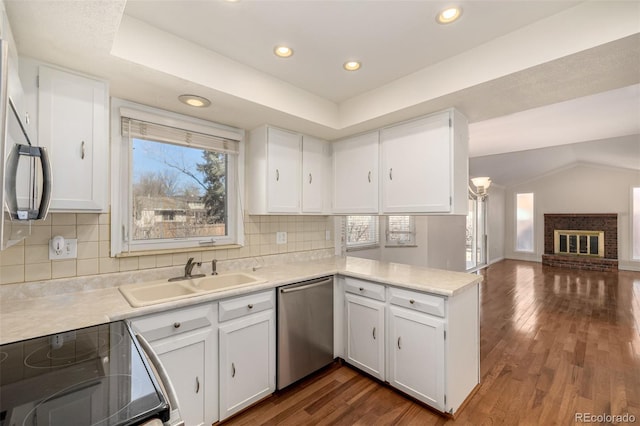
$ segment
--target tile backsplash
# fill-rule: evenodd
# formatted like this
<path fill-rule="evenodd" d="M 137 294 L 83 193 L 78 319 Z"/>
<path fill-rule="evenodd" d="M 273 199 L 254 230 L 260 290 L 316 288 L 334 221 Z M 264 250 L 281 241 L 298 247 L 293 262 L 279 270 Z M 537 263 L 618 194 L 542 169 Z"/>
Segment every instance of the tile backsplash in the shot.
<path fill-rule="evenodd" d="M 114 258 L 110 257 L 110 214 L 68 213 L 51 213 L 46 220 L 33 223 L 31 236 L 20 243 L 0 252 L 0 284 L 5 284 L 38 281 L 61 278 L 94 275 L 184 265 L 189 257 L 194 257 L 196 261 L 208 262 L 212 259 L 223 260 L 246 258 L 278 254 L 322 250 L 334 247 L 333 228 L 333 218 L 325 216 L 245 216 L 245 245 L 239 248 L 200 250 L 188 252 Z M 56 235 L 78 240 L 77 259 L 49 260 L 49 240 Z M 287 244 L 276 244 L 276 232 L 287 232 Z M 330 239 L 326 239 L 326 231 L 329 231 Z"/>

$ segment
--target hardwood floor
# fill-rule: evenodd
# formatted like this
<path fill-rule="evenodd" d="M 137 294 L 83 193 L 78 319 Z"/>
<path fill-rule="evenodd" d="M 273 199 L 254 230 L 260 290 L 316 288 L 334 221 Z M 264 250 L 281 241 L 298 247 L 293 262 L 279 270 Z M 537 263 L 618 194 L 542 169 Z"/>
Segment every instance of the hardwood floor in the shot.
<path fill-rule="evenodd" d="M 346 366 L 331 367 L 272 397 L 225 423 L 231 425 L 436 425 L 447 423 L 465 425 L 515 424 L 530 425 L 563 425 L 575 423 L 577 413 L 596 415 L 632 415 L 640 425 L 640 273 L 622 271 L 614 273 L 584 272 L 548 267 L 535 263 L 506 260 L 493 265 L 483 271 L 484 281 L 481 287 L 481 385 L 454 421 L 442 416 Z M 604 420 L 603 424 L 622 423 Z"/>

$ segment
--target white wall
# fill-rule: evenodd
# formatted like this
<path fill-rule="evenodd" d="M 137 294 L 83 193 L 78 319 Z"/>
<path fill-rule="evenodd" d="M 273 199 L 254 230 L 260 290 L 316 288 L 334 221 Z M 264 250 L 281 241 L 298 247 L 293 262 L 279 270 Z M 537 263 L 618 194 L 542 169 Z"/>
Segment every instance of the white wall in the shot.
<path fill-rule="evenodd" d="M 494 184 L 488 190 L 489 195 L 486 200 L 487 204 L 487 225 L 488 247 L 488 253 L 487 260 L 489 265 L 505 258 L 505 188 Z"/>
<path fill-rule="evenodd" d="M 544 250 L 544 213 L 618 213 L 618 256 L 620 269 L 640 270 L 640 262 L 631 261 L 631 187 L 640 185 L 640 171 L 584 164 L 579 164 L 506 189 L 505 194 L 506 215 L 505 220 L 505 258 L 540 261 Z M 533 191 L 535 215 L 534 222 L 535 246 L 534 253 L 528 254 L 514 251 L 515 241 L 515 194 Z"/>

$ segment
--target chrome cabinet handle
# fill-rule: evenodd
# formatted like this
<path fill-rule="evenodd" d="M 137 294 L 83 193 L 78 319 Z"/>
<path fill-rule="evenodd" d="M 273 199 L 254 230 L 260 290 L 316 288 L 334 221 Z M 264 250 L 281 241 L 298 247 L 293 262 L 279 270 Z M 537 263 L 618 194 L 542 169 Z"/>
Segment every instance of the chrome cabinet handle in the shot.
<path fill-rule="evenodd" d="M 173 325 L 175 329 L 180 328 L 181 324 L 180 322 L 175 322 Z"/>
<path fill-rule="evenodd" d="M 312 184 L 312 175 L 313 174 L 309 173 L 309 184 Z"/>
<path fill-rule="evenodd" d="M 279 181 L 279 169 L 276 169 L 276 181 Z"/>
<path fill-rule="evenodd" d="M 376 340 L 376 327 L 373 328 L 373 334 L 372 332 L 373 336 L 373 339 Z"/>
<path fill-rule="evenodd" d="M 81 159 L 84 159 L 85 157 L 85 141 L 82 141 L 81 144 Z"/>
<path fill-rule="evenodd" d="M 199 393 L 200 388 L 200 384 L 199 379 L 196 375 L 196 393 Z"/>
<path fill-rule="evenodd" d="M 398 349 L 400 350 L 401 348 L 401 337 L 398 337 L 397 344 Z"/>
<path fill-rule="evenodd" d="M 236 369 L 234 363 L 232 363 L 232 378 L 234 378 L 236 374 Z"/>
<path fill-rule="evenodd" d="M 393 169 L 391 167 L 389 170 L 389 179 L 391 180 L 393 179 L 392 172 Z"/>
<path fill-rule="evenodd" d="M 253 304 L 248 304 L 248 309 L 252 309 L 253 308 Z"/>
<path fill-rule="evenodd" d="M 368 182 L 371 183 L 371 171 L 369 171 L 368 174 Z"/>

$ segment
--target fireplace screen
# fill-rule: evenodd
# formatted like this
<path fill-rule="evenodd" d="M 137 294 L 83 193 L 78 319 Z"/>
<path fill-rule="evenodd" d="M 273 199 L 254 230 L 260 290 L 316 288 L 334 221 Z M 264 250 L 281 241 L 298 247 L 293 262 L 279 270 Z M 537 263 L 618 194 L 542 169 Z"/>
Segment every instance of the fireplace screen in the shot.
<path fill-rule="evenodd" d="M 554 230 L 554 254 L 567 254 L 589 256 L 604 257 L 604 231 L 562 230 Z"/>

